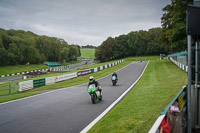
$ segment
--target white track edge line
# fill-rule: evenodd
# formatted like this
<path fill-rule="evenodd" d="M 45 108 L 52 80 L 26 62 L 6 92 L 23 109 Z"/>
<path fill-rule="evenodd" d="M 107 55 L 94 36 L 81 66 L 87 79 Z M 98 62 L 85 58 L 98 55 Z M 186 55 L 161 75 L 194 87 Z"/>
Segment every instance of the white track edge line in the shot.
<path fill-rule="evenodd" d="M 0 106 L 4 104 L 6 104 L 19 101 L 27 99 L 38 96 L 43 95 L 57 91 L 63 90 L 64 89 L 68 89 L 69 87 L 66 88 L 61 88 L 54 90 L 50 90 L 50 91 L 39 94 L 38 94 L 31 96 L 26 97 L 14 100 L 6 102 L 0 103 Z M 124 67 L 116 71 L 116 72 L 121 70 L 125 68 L 134 63 L 136 63 L 134 62 L 132 63 L 131 63 Z M 105 76 L 98 79 L 97 80 L 103 79 L 104 78 L 112 74 L 113 73 L 110 74 Z M 81 84 L 73 86 L 70 86 L 70 87 L 74 87 L 85 84 L 88 82 Z"/>
<path fill-rule="evenodd" d="M 95 119 L 87 126 L 79 133 L 85 133 L 89 130 L 102 118 L 117 104 L 132 88 L 139 80 L 142 76 L 144 73 L 146 69 L 148 64 L 149 64 L 149 61 L 148 61 L 143 71 L 139 77 L 126 91 L 115 101 L 102 113 Z"/>

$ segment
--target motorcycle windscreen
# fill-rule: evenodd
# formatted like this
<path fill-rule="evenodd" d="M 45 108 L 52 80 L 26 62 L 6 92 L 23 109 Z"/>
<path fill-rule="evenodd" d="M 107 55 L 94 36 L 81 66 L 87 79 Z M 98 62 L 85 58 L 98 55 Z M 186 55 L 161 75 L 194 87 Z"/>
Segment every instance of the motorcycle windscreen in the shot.
<path fill-rule="evenodd" d="M 116 76 L 112 76 L 112 80 L 116 80 Z"/>
<path fill-rule="evenodd" d="M 89 92 L 95 92 L 96 90 L 95 84 L 91 84 L 90 86 L 89 84 L 88 91 Z"/>

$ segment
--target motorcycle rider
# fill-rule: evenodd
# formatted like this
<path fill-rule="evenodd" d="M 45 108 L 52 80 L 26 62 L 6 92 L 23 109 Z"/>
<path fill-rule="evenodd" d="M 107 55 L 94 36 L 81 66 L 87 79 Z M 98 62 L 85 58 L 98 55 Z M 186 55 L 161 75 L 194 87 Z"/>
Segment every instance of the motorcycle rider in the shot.
<path fill-rule="evenodd" d="M 97 92 L 98 91 L 100 91 L 101 94 L 101 90 L 102 91 L 99 87 L 100 84 L 95 80 L 93 76 L 90 76 L 89 79 L 88 88 L 89 86 L 89 85 L 94 84 L 95 84 Z"/>
<path fill-rule="evenodd" d="M 112 77 L 115 76 L 117 81 L 118 79 L 116 72 L 115 71 L 112 75 Z"/>

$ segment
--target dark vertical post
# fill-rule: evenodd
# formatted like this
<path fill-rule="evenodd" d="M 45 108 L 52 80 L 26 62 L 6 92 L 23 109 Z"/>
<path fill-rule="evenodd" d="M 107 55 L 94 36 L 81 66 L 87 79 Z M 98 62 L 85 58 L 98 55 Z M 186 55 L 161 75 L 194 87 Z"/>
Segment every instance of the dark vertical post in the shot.
<path fill-rule="evenodd" d="M 195 99 L 194 102 L 195 100 L 194 107 L 194 116 L 195 114 L 194 121 L 194 126 L 196 127 L 198 124 L 198 116 L 197 118 L 198 114 L 198 108 L 197 104 L 198 98 L 198 43 L 196 40 L 195 45 L 195 84 L 194 99 Z"/>
<path fill-rule="evenodd" d="M 197 42 L 195 42 L 195 46 L 196 44 L 195 49 L 195 99 L 194 114 L 195 114 L 194 121 L 194 125 L 195 127 L 198 126 L 199 116 L 198 118 L 199 110 L 198 105 L 199 101 L 197 100 L 199 100 L 198 81 L 199 80 L 198 77 L 199 73 L 198 75 L 198 42 L 199 44 L 198 38 L 198 34 L 197 37 Z M 198 7 L 200 7 L 200 0 L 194 0 L 194 5 Z"/>
<path fill-rule="evenodd" d="M 9 84 L 9 94 L 11 94 L 11 81 Z"/>
<path fill-rule="evenodd" d="M 187 130 L 188 128 L 188 133 L 191 133 L 191 35 L 188 35 L 187 39 L 188 37 L 188 88 L 187 103 L 187 109 L 188 123 Z"/>

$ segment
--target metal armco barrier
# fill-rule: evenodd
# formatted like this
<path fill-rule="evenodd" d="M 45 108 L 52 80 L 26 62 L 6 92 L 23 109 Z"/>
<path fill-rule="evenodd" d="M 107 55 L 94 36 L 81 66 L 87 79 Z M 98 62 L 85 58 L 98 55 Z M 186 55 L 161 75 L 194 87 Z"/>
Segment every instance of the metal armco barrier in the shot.
<path fill-rule="evenodd" d="M 34 88 L 41 87 L 41 86 L 45 86 L 45 79 L 46 78 L 42 79 L 33 80 L 33 84 Z"/>
<path fill-rule="evenodd" d="M 186 112 L 187 108 L 187 100 L 186 102 L 187 96 L 186 97 L 187 91 L 187 87 L 185 86 L 183 86 L 181 90 L 179 92 L 167 106 L 160 114 L 159 116 L 150 130 L 149 133 L 159 133 L 159 127 L 162 121 L 165 117 L 171 105 L 173 105 L 178 106 L 181 112 L 182 122 L 181 121 L 182 125 L 182 133 L 186 133 L 185 132 L 187 128 L 187 116 Z"/>

